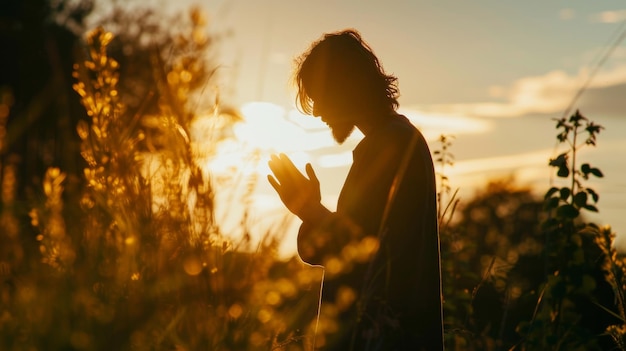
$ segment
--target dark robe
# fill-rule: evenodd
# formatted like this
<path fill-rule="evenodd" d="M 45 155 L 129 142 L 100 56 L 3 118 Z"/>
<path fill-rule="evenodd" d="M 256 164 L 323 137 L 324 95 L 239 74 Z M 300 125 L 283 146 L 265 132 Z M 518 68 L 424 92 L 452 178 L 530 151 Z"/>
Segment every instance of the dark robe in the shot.
<path fill-rule="evenodd" d="M 322 296 L 324 304 L 334 304 L 338 310 L 337 320 L 340 328 L 326 337 L 326 350 L 443 350 L 442 306 L 435 178 L 430 151 L 421 133 L 403 116 L 394 114 L 383 121 L 359 143 L 353 152 L 353 163 L 338 199 L 337 211 L 318 223 L 303 223 L 299 230 L 298 245 L 299 254 L 305 262 L 326 266 L 326 276 Z M 372 246 L 372 242 L 378 243 L 378 249 L 365 260 L 362 253 Z M 356 301 L 346 306 L 346 288 L 356 294 Z M 395 197 L 389 195 L 395 180 Z"/>

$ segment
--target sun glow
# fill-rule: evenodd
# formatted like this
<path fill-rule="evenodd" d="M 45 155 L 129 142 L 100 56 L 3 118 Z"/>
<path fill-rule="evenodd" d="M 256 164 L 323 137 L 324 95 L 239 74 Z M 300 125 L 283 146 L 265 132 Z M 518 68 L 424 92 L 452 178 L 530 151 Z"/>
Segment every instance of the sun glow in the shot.
<path fill-rule="evenodd" d="M 295 109 L 288 110 L 278 105 L 267 102 L 248 102 L 240 108 L 243 120 L 233 125 L 229 131 L 224 132 L 228 137 L 218 145 L 215 153 L 207 163 L 207 167 L 211 172 L 220 174 L 229 173 L 249 174 L 253 173 L 265 175 L 270 171 L 266 162 L 271 154 L 280 153 L 285 153 L 298 165 L 303 165 L 311 161 L 311 151 L 328 148 L 336 145 L 326 125 L 317 118 L 302 114 Z M 206 132 L 198 132 L 202 134 Z"/>
<path fill-rule="evenodd" d="M 247 210 L 255 228 L 268 228 L 284 219 L 288 213 L 265 179 L 266 175 L 271 173 L 267 164 L 271 154 L 284 153 L 288 155 L 297 167 L 303 170 L 306 163 L 311 163 L 320 177 L 325 205 L 332 207 L 335 202 L 329 200 L 336 197 L 337 178 L 342 180 L 352 161 L 352 150 L 363 136 L 357 129 L 342 146 L 338 146 L 328 128 L 320 119 L 305 115 L 294 109 L 288 109 L 279 105 L 267 102 L 250 102 L 240 106 L 242 120 L 218 132 L 225 137 L 218 145 L 214 153 L 207 158 L 205 163 L 207 171 L 219 182 L 217 196 L 224 196 L 222 203 L 238 199 L 232 205 L 216 211 L 217 217 L 223 216 L 223 223 L 232 223 L 232 227 L 228 231 L 236 236 L 241 212 Z M 398 112 L 407 116 L 412 123 L 420 129 L 429 142 L 436 140 L 442 133 L 453 134 L 462 134 L 485 133 L 494 128 L 489 121 L 457 115 L 449 115 L 425 113 L 418 110 L 405 109 Z M 280 252 L 287 255 L 293 253 L 296 247 L 294 235 L 288 235 L 282 240 Z M 216 131 L 212 129 L 195 130 L 195 139 L 201 143 L 202 135 Z M 289 230 L 281 229 L 287 233 L 297 233 L 297 228 L 290 228 L 296 221 L 289 224 Z M 481 165 L 469 164 L 464 166 L 471 168 L 477 168 Z M 201 122 L 198 127 L 204 128 Z"/>
<path fill-rule="evenodd" d="M 237 140 L 244 145 L 252 148 L 266 151 L 285 150 L 293 149 L 294 145 L 299 144 L 302 139 L 304 132 L 300 127 L 288 122 L 285 118 L 285 109 L 275 104 L 264 102 L 252 102 L 246 104 L 241 107 L 241 111 L 243 115 L 244 121 L 234 126 L 233 132 Z"/>
<path fill-rule="evenodd" d="M 267 102 L 251 102 L 243 105 L 241 109 L 245 121 L 234 127 L 234 133 L 237 140 L 245 146 L 271 153 L 282 152 L 287 153 L 304 152 L 335 145 L 325 124 L 318 118 L 302 114 L 295 109 L 288 110 L 278 105 Z"/>
<path fill-rule="evenodd" d="M 197 143 L 198 154 L 202 154 L 202 150 L 214 146 L 213 151 L 203 154 L 200 161 L 214 180 L 216 203 L 224 205 L 215 209 L 216 218 L 221 224 L 221 228 L 235 240 L 243 236 L 241 219 L 246 217 L 247 225 L 254 229 L 251 239 L 254 244 L 263 238 L 255 234 L 267 233 L 269 229 L 279 225 L 292 226 L 291 220 L 285 225 L 285 216 L 289 213 L 264 177 L 271 172 L 267 164 L 271 154 L 286 153 L 296 165 L 303 166 L 312 160 L 309 151 L 332 144 L 332 139 L 324 125 L 316 125 L 317 119 L 288 110 L 278 105 L 266 102 L 249 102 L 240 107 L 242 120 L 232 124 L 228 123 L 215 127 L 215 119 L 205 118 L 198 120 L 192 129 L 192 138 Z M 281 241 L 280 253 L 286 257 L 295 251 L 295 238 L 287 237 Z M 202 141 L 218 133 L 220 142 L 212 146 Z M 281 232 L 297 232 L 296 228 L 281 228 Z"/>

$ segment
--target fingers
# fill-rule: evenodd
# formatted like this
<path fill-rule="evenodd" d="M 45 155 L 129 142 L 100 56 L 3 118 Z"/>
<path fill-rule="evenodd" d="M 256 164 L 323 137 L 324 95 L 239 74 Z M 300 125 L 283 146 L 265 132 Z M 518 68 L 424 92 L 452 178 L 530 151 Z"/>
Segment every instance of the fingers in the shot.
<path fill-rule="evenodd" d="M 283 153 L 279 154 L 279 158 L 282 163 L 282 164 L 286 171 L 293 175 L 300 175 L 301 173 L 294 164 L 288 156 Z"/>
<path fill-rule="evenodd" d="M 290 182 L 298 182 L 304 179 L 303 175 L 286 155 L 281 153 L 277 157 L 276 155 L 272 155 L 268 164 L 276 179 L 279 183 Z"/>
<path fill-rule="evenodd" d="M 270 169 L 274 175 L 276 180 L 281 183 L 287 180 L 288 175 L 283 163 L 284 162 L 275 155 L 271 155 L 271 157 L 269 161 L 268 160 L 268 165 Z"/>
<path fill-rule="evenodd" d="M 310 180 L 314 183 L 319 185 L 319 181 L 317 177 L 311 164 L 309 163 L 307 163 L 305 167 L 305 170 Z"/>
<path fill-rule="evenodd" d="M 319 181 L 310 163 L 305 164 L 305 171 L 306 175 L 299 171 L 290 159 L 285 154 L 271 155 L 268 164 L 273 174 L 268 174 L 267 179 L 270 184 L 278 194 L 285 205 L 291 212 L 301 217 L 306 204 L 316 203 L 320 203 L 320 190 Z"/>
<path fill-rule="evenodd" d="M 267 175 L 267 178 L 272 187 L 274 188 L 276 192 L 280 194 L 280 185 L 276 179 L 272 176 L 271 175 Z"/>

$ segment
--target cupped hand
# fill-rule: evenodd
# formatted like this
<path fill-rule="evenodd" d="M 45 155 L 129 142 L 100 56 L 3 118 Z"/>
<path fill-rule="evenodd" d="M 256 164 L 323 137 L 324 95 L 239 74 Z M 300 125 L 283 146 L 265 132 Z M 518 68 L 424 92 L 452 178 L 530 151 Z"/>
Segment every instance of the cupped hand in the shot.
<path fill-rule="evenodd" d="M 317 208 L 321 206 L 321 201 L 320 184 L 310 163 L 306 164 L 305 170 L 308 178 L 303 175 L 286 155 L 282 153 L 278 155 L 272 155 L 268 163 L 273 175 L 268 175 L 268 180 L 279 195 L 282 201 L 289 210 L 300 218 L 304 220 L 312 217 Z"/>

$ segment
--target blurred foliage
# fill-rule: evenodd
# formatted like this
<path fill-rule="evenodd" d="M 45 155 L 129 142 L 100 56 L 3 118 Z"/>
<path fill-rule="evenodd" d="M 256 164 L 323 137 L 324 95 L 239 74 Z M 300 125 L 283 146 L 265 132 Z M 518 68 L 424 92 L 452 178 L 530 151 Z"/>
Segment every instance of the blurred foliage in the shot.
<path fill-rule="evenodd" d="M 186 21 L 182 21 L 179 16 L 168 17 L 149 8 L 138 7 L 129 12 L 128 8 L 117 5 L 97 20 L 97 24 L 115 35 L 108 46 L 108 54 L 119 62 L 119 78 L 118 87 L 120 99 L 131 115 L 160 115 L 164 108 L 170 114 L 174 114 L 187 125 L 198 111 L 205 111 L 217 108 L 231 112 L 230 116 L 236 118 L 237 114 L 231 109 L 227 109 L 220 99 L 219 90 L 213 81 L 220 66 L 215 63 L 215 52 L 223 34 L 207 33 L 208 20 L 205 13 L 197 9 L 192 9 Z M 151 130 L 153 121 L 146 119 L 144 128 Z M 187 110 L 181 106 L 189 106 Z"/>
<path fill-rule="evenodd" d="M 33 193 L 28 212 L 14 206 L 20 197 L 17 191 L 17 167 L 9 162 L 1 163 L 2 195 L 0 243 L 0 350 L 62 349 L 109 350 L 156 349 L 266 350 L 270 348 L 300 350 L 306 343 L 318 298 L 316 290 L 310 287 L 320 285 L 319 271 L 307 268 L 298 260 L 276 261 L 277 238 L 268 235 L 254 250 L 247 234 L 237 243 L 224 236 L 214 218 L 214 189 L 209 175 L 197 162 L 196 148 L 188 133 L 200 110 L 220 126 L 236 121 L 237 116 L 212 104 L 207 112 L 189 99 L 212 75 L 204 55 L 209 46 L 195 34 L 205 25 L 199 10 L 191 10 L 190 25 L 176 40 L 164 42 L 146 54 L 142 74 L 152 77 L 154 84 L 133 110 L 126 93 L 134 84 L 122 88 L 121 63 L 108 52 L 116 37 L 100 27 L 87 35 L 86 52 L 73 68 L 74 89 L 82 104 L 85 117 L 75 122 L 76 154 L 83 159 L 80 172 L 70 174 L 62 167 L 45 167 L 40 181 L 30 184 Z M 14 97 L 11 89 L 2 91 L 2 132 L 13 105 Z M 71 177 L 81 178 L 76 191 L 68 193 L 66 187 Z M 206 147 L 214 147 L 219 140 L 207 134 Z M 30 229 L 21 224 L 22 215 L 27 214 Z M 5 150 L 5 155 L 20 156 L 19 150 Z M 165 63 L 164 51 L 175 55 Z M 1 134 L 3 147 L 10 132 Z M 189 49 L 190 40 L 202 46 Z M 30 104 L 41 103 L 36 96 Z M 218 102 L 205 94 L 205 100 Z M 25 117 L 18 114 L 14 123 Z M 29 134 L 29 143 L 37 137 Z"/>
<path fill-rule="evenodd" d="M 485 188 L 457 209 L 455 221 L 441 231 L 442 263 L 444 295 L 444 314 L 448 339 L 446 344 L 456 349 L 486 350 L 510 347 L 518 338 L 515 332 L 516 321 L 526 316 L 533 303 L 527 301 L 534 293 L 533 289 L 544 279 L 539 256 L 542 248 L 541 239 L 538 234 L 537 226 L 541 216 L 541 203 L 528 188 L 518 188 L 511 179 L 488 182 Z"/>
<path fill-rule="evenodd" d="M 567 136 L 571 137 L 569 150 L 550 161 L 550 165 L 558 168 L 558 175 L 570 179 L 563 188 L 552 187 L 543 199 L 536 197 L 530 189 L 517 187 L 513 179 L 493 180 L 466 202 L 458 206 L 459 200 L 452 196 L 446 208 L 453 211 L 440 218 L 446 347 L 457 350 L 575 350 L 605 350 L 624 349 L 624 256 L 614 251 L 614 236 L 609 227 L 601 228 L 585 221 L 579 213 L 581 209 L 597 211 L 598 194 L 581 182 L 591 175 L 602 177 L 601 171 L 585 163 L 577 171 L 574 163 L 567 163 L 568 155 L 574 160 L 579 147 L 595 144 L 596 137 L 601 128 L 578 113 L 569 120 L 557 120 L 558 140 L 567 143 Z M 451 162 L 442 155 L 450 152 L 450 138 L 441 137 L 442 149 L 433 151 L 441 170 Z M 440 197 L 451 191 L 448 184 L 439 188 Z M 583 132 L 587 134 L 582 143 L 576 141 Z"/>
<path fill-rule="evenodd" d="M 345 290 L 318 311 L 323 271 L 303 264 L 297 257 L 279 261 L 276 252 L 281 226 L 266 233 L 262 242 L 252 244 L 253 229 L 243 215 L 239 242 L 224 233 L 214 214 L 217 207 L 248 205 L 249 191 L 231 204 L 215 203 L 219 185 L 201 165 L 226 135 L 225 128 L 238 120 L 237 112 L 222 103 L 212 84 L 217 68 L 210 55 L 218 39 L 205 32 L 206 18 L 195 8 L 188 15 L 164 19 L 147 9 L 129 13 L 115 7 L 83 41 L 84 19 L 92 9 L 91 1 L 35 1 L 3 3 L 1 43 L 12 55 L 2 55 L 2 80 L 0 90 L 0 350 L 310 350 L 342 327 L 335 316 L 355 302 L 354 292 Z M 596 211 L 599 194 L 585 184 L 590 177 L 603 177 L 599 169 L 577 160 L 579 147 L 594 146 L 601 128 L 577 112 L 569 118 L 557 120 L 557 140 L 568 149 L 549 162 L 564 183 L 549 189 L 543 200 L 510 179 L 491 182 L 464 203 L 458 199 L 445 170 L 454 166 L 451 135 L 440 137 L 441 149 L 433 152 L 437 165 L 446 347 L 451 350 L 626 350 L 626 258 L 614 249 L 614 232 L 585 221 L 582 211 Z M 325 267 L 328 280 L 368 258 L 376 244 L 362 241 L 348 246 Z M 191 137 L 192 125 L 200 119 L 212 121 L 215 132 L 203 136 L 202 145 Z"/>

